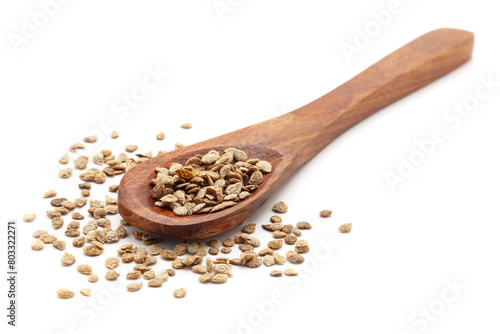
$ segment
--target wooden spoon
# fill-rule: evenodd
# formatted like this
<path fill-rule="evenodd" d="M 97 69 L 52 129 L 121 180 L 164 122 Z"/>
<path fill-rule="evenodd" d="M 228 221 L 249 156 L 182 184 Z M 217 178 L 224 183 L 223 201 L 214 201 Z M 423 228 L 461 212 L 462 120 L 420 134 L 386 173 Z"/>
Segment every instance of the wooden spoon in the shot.
<path fill-rule="evenodd" d="M 412 41 L 379 61 L 347 82 L 320 98 L 290 113 L 202 142 L 166 153 L 139 164 L 125 174 L 119 185 L 118 198 L 119 213 L 131 225 L 150 232 L 183 239 L 197 239 L 215 235 L 230 229 L 242 223 L 265 203 L 268 198 L 303 164 L 314 156 L 329 143 L 349 128 L 382 108 L 440 77 L 458 67 L 470 58 L 474 43 L 474 33 L 456 29 L 444 28 L 432 31 Z M 272 173 L 265 174 L 263 183 L 246 199 L 234 206 L 214 213 L 177 216 L 170 210 L 155 206 L 155 200 L 149 195 L 152 188 L 151 180 L 156 176 L 155 168 L 159 166 L 167 167 L 171 162 L 184 162 L 190 157 L 214 149 L 220 152 L 229 147 L 234 147 L 244 150 L 250 157 L 269 161 L 273 167 Z"/>

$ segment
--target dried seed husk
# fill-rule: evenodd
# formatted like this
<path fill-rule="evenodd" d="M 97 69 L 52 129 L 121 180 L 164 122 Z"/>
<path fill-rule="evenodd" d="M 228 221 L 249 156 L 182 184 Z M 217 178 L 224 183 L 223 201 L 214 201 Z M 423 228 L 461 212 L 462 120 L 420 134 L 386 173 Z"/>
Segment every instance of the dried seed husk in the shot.
<path fill-rule="evenodd" d="M 68 299 L 74 297 L 75 293 L 67 289 L 61 288 L 56 291 L 57 296 L 62 299 Z"/>
<path fill-rule="evenodd" d="M 345 223 L 347 224 L 340 225 L 338 229 L 340 233 L 350 233 L 352 229 L 352 223 Z"/>

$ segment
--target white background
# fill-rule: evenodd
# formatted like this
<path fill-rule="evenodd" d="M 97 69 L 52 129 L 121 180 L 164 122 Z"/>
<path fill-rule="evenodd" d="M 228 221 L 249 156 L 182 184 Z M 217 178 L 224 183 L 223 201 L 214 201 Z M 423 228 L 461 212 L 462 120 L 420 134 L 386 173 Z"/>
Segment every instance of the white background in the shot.
<path fill-rule="evenodd" d="M 348 60 L 339 48 L 343 42 L 353 44 L 357 28 L 364 29 L 374 19 L 371 13 L 386 9 L 390 1 L 221 1 L 231 7 L 221 17 L 210 0 L 202 1 L 71 1 L 62 5 L 48 22 L 16 49 L 9 40 L 42 10 L 38 1 L 3 1 L 0 6 L 1 37 L 0 98 L 2 156 L 1 220 L 18 219 L 19 244 L 18 327 L 9 332 L 66 333 L 101 333 L 107 328 L 119 332 L 154 330 L 215 333 L 254 333 L 323 331 L 341 333 L 491 333 L 499 331 L 500 296 L 498 191 L 500 187 L 498 141 L 500 86 L 455 128 L 443 119 L 446 110 L 472 96 L 482 77 L 500 81 L 498 35 L 500 24 L 492 1 L 400 1 L 400 11 Z M 273 202 L 282 200 L 290 204 L 284 222 L 311 221 L 313 229 L 302 234 L 314 250 L 307 254 L 298 281 L 270 278 L 266 267 L 254 270 L 235 268 L 235 275 L 226 285 L 201 285 L 190 271 L 180 271 L 160 289 L 143 288 L 139 293 L 126 293 L 121 285 L 116 291 L 104 278 L 103 256 L 114 254 L 116 247 L 110 245 L 99 259 L 85 259 L 80 249 L 66 248 L 78 257 L 75 266 L 65 269 L 60 263 L 61 252 L 50 246 L 35 254 L 30 248 L 32 230 L 43 228 L 53 230 L 44 212 L 50 207 L 41 194 L 54 187 L 62 197 L 77 198 L 78 172 L 69 180 L 58 179 L 54 167 L 70 145 L 95 132 L 101 140 L 83 152 L 86 156 L 105 148 L 119 154 L 127 144 L 138 144 L 141 152 L 173 149 L 174 142 L 190 144 L 277 116 L 306 104 L 344 82 L 390 52 L 426 32 L 439 27 L 456 27 L 476 33 L 476 44 L 472 60 L 454 72 L 385 109 L 348 131 L 303 167 L 248 222 L 267 223 Z M 442 128 L 447 138 L 392 192 L 383 174 L 397 171 L 400 156 L 407 158 L 418 148 L 414 141 L 428 139 L 435 128 Z M 157 88 L 128 113 L 115 111 L 114 103 L 142 83 L 149 67 L 169 73 Z M 94 296 L 91 300 L 78 294 L 71 300 L 58 300 L 54 292 L 61 287 L 75 290 L 90 286 Z M 101 280 L 92 285 L 74 268 L 81 263 L 91 263 Z M 103 199 L 107 185 L 119 182 L 117 177 L 104 185 L 93 185 L 92 198 Z M 2 328 L 6 328 L 5 307 L 7 286 L 2 279 Z M 182 301 L 172 298 L 172 289 L 185 287 L 189 294 Z M 337 226 L 352 221 L 353 233 L 340 236 Z M 39 216 L 31 225 L 20 221 L 25 212 L 36 212 Z M 110 140 L 106 120 L 121 134 L 118 140 Z M 317 217 L 321 208 L 334 210 L 329 220 Z M 447 290 L 447 281 L 461 285 L 456 295 Z M 256 235 L 267 242 L 270 236 L 259 227 Z M 329 255 L 323 244 L 334 242 L 337 248 Z M 162 143 L 154 138 L 158 130 L 167 133 Z M 170 263 L 160 260 L 155 269 L 170 268 Z M 192 130 L 179 129 L 183 122 L 193 122 Z M 2 228 L 2 254 L 5 254 L 5 228 Z M 118 266 L 123 279 L 130 266 Z M 278 293 L 282 298 L 271 306 L 269 300 Z M 63 229 L 53 232 L 63 238 Z M 235 235 L 237 228 L 222 237 Z"/>

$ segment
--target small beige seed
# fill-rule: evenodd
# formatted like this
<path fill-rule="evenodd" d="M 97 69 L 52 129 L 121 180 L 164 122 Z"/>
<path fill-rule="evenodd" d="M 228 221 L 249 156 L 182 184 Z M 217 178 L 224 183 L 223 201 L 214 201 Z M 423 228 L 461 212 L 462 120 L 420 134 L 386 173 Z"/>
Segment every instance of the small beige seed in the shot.
<path fill-rule="evenodd" d="M 143 278 L 146 280 L 150 280 L 154 279 L 156 275 L 154 270 L 149 270 L 143 273 Z"/>
<path fill-rule="evenodd" d="M 181 143 L 175 143 L 174 147 L 175 149 L 179 149 L 183 147 L 185 147 L 185 145 Z"/>
<path fill-rule="evenodd" d="M 92 267 L 90 265 L 86 264 L 82 264 L 77 267 L 77 271 L 82 274 L 87 275 L 91 275 L 92 273 Z"/>
<path fill-rule="evenodd" d="M 108 257 L 105 261 L 105 265 L 108 269 L 112 269 L 116 268 L 119 264 L 120 263 L 120 259 L 117 257 Z"/>
<path fill-rule="evenodd" d="M 218 273 L 220 274 L 216 274 L 211 278 L 211 282 L 214 283 L 223 284 L 221 283 L 226 283 L 228 279 L 228 275 L 226 274 Z"/>
<path fill-rule="evenodd" d="M 57 191 L 52 189 L 47 191 L 46 191 L 43 196 L 43 198 L 51 198 L 56 196 L 57 195 Z"/>
<path fill-rule="evenodd" d="M 167 281 L 169 276 L 170 276 L 167 270 L 161 270 L 156 273 L 155 278 L 161 279 L 164 283 L 165 282 Z"/>
<path fill-rule="evenodd" d="M 112 269 L 106 272 L 105 277 L 106 279 L 112 281 L 112 280 L 116 280 L 120 275 L 118 272 Z"/>
<path fill-rule="evenodd" d="M 242 229 L 243 234 L 244 233 L 250 234 L 255 232 L 256 227 L 256 223 L 251 223 L 247 225 Z"/>
<path fill-rule="evenodd" d="M 58 297 L 62 299 L 68 299 L 74 297 L 75 293 L 69 290 L 62 288 L 56 291 Z"/>
<path fill-rule="evenodd" d="M 207 283 L 211 281 L 213 276 L 216 275 L 213 273 L 208 273 L 204 274 L 199 277 L 199 281 L 202 283 Z"/>
<path fill-rule="evenodd" d="M 23 216 L 23 221 L 26 222 L 33 222 L 36 218 L 36 214 L 32 213 L 28 213 Z"/>
<path fill-rule="evenodd" d="M 165 134 L 163 132 L 159 132 L 156 136 L 156 139 L 159 140 L 164 140 L 165 138 Z"/>
<path fill-rule="evenodd" d="M 280 223 L 282 222 L 282 218 L 280 216 L 274 215 L 270 217 L 270 221 L 273 223 Z"/>
<path fill-rule="evenodd" d="M 98 281 L 98 275 L 96 274 L 90 274 L 92 275 L 88 275 L 88 280 L 90 283 L 94 283 Z"/>
<path fill-rule="evenodd" d="M 39 238 L 40 236 L 49 233 L 45 230 L 35 230 L 32 234 L 33 237 L 35 238 Z"/>
<path fill-rule="evenodd" d="M 305 221 L 301 221 L 297 223 L 296 226 L 299 229 L 311 229 L 312 227 L 312 225 L 308 222 Z"/>
<path fill-rule="evenodd" d="M 152 287 L 156 288 L 157 287 L 161 287 L 163 285 L 163 281 L 159 278 L 155 278 L 151 279 L 148 283 L 148 287 Z"/>
<path fill-rule="evenodd" d="M 98 138 L 96 137 L 98 136 L 88 136 L 84 138 L 83 141 L 87 143 L 92 143 L 96 142 Z"/>
<path fill-rule="evenodd" d="M 72 255 L 66 252 L 63 256 L 61 260 L 61 263 L 65 266 L 71 266 L 76 260 L 75 256 Z"/>
<path fill-rule="evenodd" d="M 180 126 L 180 127 L 184 129 L 190 129 L 192 128 L 192 124 L 190 123 L 185 123 Z"/>
<path fill-rule="evenodd" d="M 288 276 L 295 276 L 299 275 L 299 272 L 293 269 L 285 269 L 284 272 L 285 275 Z"/>
<path fill-rule="evenodd" d="M 126 288 L 127 288 L 128 291 L 133 292 L 140 290 L 143 286 L 143 282 L 139 282 L 135 283 L 132 283 L 128 284 Z"/>
<path fill-rule="evenodd" d="M 330 210 L 323 210 L 321 211 L 320 211 L 319 215 L 321 216 L 319 217 L 326 218 L 327 218 L 331 216 L 332 215 L 332 211 Z"/>
<path fill-rule="evenodd" d="M 126 151 L 130 153 L 135 151 L 139 148 L 138 147 L 137 145 L 127 145 L 125 148 Z"/>
<path fill-rule="evenodd" d="M 44 247 L 44 243 L 41 241 L 37 239 L 38 240 L 33 240 L 31 243 L 31 248 L 34 250 L 38 251 L 43 249 Z"/>
<path fill-rule="evenodd" d="M 64 168 L 66 169 L 61 169 L 58 173 L 59 177 L 64 179 L 68 178 L 72 176 L 72 168 Z"/>
<path fill-rule="evenodd" d="M 111 138 L 114 139 L 118 138 L 119 137 L 119 133 L 117 131 L 113 131 L 111 134 Z"/>
<path fill-rule="evenodd" d="M 40 240 L 45 244 L 50 244 L 57 240 L 58 239 L 54 236 L 49 234 L 45 234 L 40 236 Z"/>
<path fill-rule="evenodd" d="M 173 291 L 173 296 L 176 298 L 184 298 L 186 295 L 186 290 L 183 288 L 179 288 L 181 289 L 177 289 Z"/>
<path fill-rule="evenodd" d="M 64 250 L 66 246 L 66 242 L 61 240 L 57 240 L 52 243 L 53 247 L 59 250 Z"/>
<path fill-rule="evenodd" d="M 80 288 L 80 293 L 84 296 L 88 297 L 91 296 L 91 290 L 87 288 L 82 288 L 81 290 Z"/>
<path fill-rule="evenodd" d="M 281 201 L 273 205 L 272 210 L 278 213 L 282 213 L 286 212 L 288 208 L 287 204 Z"/>
<path fill-rule="evenodd" d="M 274 270 L 270 272 L 270 276 L 275 277 L 281 277 L 283 274 L 283 272 L 279 270 Z"/>
<path fill-rule="evenodd" d="M 350 233 L 352 229 L 352 223 L 348 223 L 340 225 L 338 229 L 340 233 Z"/>
<path fill-rule="evenodd" d="M 69 156 L 67 153 L 59 159 L 59 163 L 62 164 L 67 164 L 70 160 Z"/>

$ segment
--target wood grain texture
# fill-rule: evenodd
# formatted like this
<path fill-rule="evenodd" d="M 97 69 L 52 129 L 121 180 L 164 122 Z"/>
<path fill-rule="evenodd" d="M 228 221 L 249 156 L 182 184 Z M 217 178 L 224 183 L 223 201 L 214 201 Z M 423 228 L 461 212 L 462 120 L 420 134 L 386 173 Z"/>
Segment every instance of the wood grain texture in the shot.
<path fill-rule="evenodd" d="M 266 202 L 272 193 L 282 185 L 295 170 L 314 156 L 329 143 L 352 126 L 384 107 L 440 77 L 461 65 L 471 57 L 474 43 L 474 35 L 466 31 L 455 29 L 444 28 L 432 31 L 416 39 L 390 54 L 344 84 L 316 100 L 288 114 L 158 156 L 138 165 L 124 175 L 119 186 L 118 196 L 119 214 L 132 225 L 151 232 L 182 239 L 198 239 L 219 234 L 242 223 Z M 199 153 L 203 154 L 212 149 L 223 150 L 228 147 L 236 147 L 246 151 L 249 157 L 270 161 L 273 166 L 273 172 L 264 176 L 264 181 L 251 196 L 232 207 L 218 212 L 180 217 L 174 215 L 172 211 L 156 207 L 150 193 L 152 188 L 151 181 L 155 176 L 155 168 L 159 166 L 167 167 L 171 162 L 184 162 L 190 157 Z"/>

